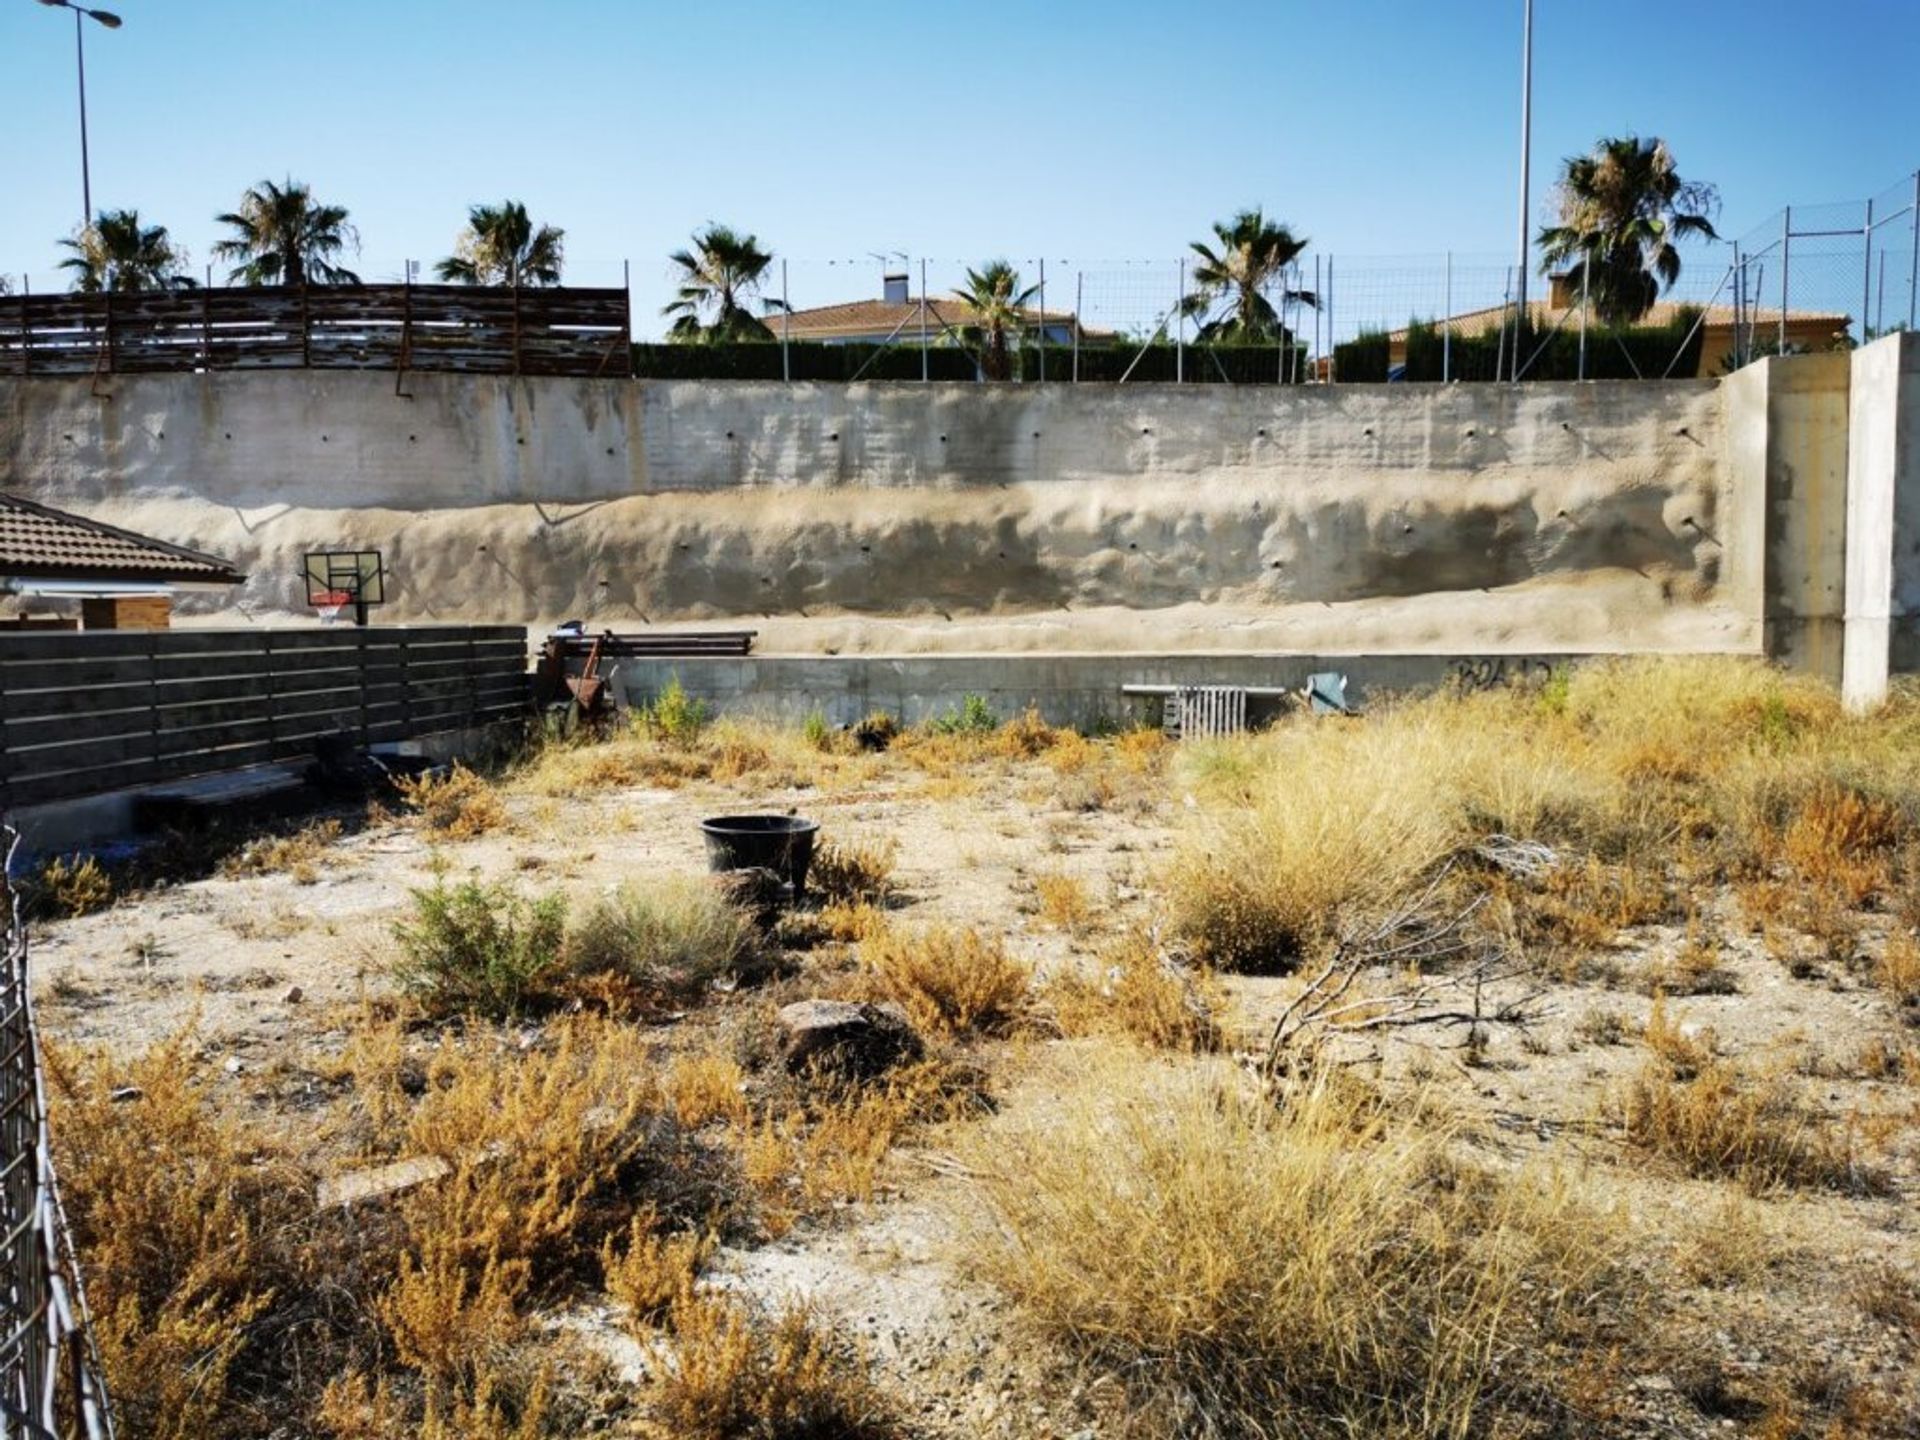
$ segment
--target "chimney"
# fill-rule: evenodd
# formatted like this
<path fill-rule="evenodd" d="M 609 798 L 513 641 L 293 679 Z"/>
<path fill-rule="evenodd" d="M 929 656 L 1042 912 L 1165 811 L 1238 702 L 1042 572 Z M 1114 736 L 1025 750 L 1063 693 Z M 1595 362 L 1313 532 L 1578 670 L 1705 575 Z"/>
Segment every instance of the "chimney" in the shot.
<path fill-rule="evenodd" d="M 1564 271 L 1549 276 L 1550 288 L 1549 307 L 1553 310 L 1568 310 L 1577 306 L 1579 298 L 1578 288 L 1570 271 Z"/>
<path fill-rule="evenodd" d="M 904 273 L 883 274 L 883 301 L 889 304 L 906 304 L 911 302 L 910 283 L 908 275 Z"/>

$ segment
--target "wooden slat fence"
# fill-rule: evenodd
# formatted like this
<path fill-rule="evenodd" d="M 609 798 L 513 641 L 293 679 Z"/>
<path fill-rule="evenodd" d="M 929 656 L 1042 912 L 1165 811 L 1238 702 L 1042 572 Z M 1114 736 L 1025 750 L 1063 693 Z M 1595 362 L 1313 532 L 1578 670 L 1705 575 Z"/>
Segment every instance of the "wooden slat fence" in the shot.
<path fill-rule="evenodd" d="M 345 732 L 366 745 L 509 718 L 527 707 L 527 636 L 516 626 L 337 627 L 309 630 L 200 630 L 0 634 L 0 807 L 10 808 L 309 755 L 316 737 Z"/>
<path fill-rule="evenodd" d="M 628 292 L 620 288 L 514 288 L 392 284 L 331 286 L 201 288 L 121 294 L 0 296 L 0 376 L 66 376 L 289 368 L 410 370 L 494 374 L 626 377 L 632 373 Z"/>

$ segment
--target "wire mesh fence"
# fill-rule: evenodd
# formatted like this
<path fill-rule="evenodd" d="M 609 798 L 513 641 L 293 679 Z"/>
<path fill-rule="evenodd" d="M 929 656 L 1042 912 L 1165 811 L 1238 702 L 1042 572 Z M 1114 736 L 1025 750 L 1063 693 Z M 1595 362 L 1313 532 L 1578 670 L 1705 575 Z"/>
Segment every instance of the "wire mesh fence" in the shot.
<path fill-rule="evenodd" d="M 5 954 L 0 970 L 0 1266 L 0 1435 L 30 1440 L 55 1440 L 56 1436 L 84 1436 L 86 1440 L 111 1440 L 112 1431 L 97 1361 L 85 1323 L 85 1310 L 53 1169 L 43 1081 L 28 978 L 26 934 L 10 884 L 0 902 Z M 8 830 L 0 843 L 11 871 L 13 834 Z"/>
<path fill-rule="evenodd" d="M 1307 252 L 1261 286 L 1272 320 L 1258 345 L 1218 333 L 1227 296 L 1197 297 L 1192 259 L 1074 259 L 1012 253 L 1020 300 L 1007 378 L 1028 381 L 1312 383 L 1370 380 L 1468 380 L 1718 374 L 1762 356 L 1851 346 L 1920 320 L 1920 171 L 1867 198 L 1782 208 L 1736 237 L 1686 246 L 1680 276 L 1633 327 L 1606 327 L 1569 278 L 1522 272 L 1510 255 L 1450 251 L 1395 255 Z M 628 288 L 639 375 L 709 375 L 751 378 L 940 380 L 994 378 L 980 361 L 977 318 L 963 300 L 971 264 L 958 258 L 868 250 L 841 257 L 779 257 L 737 297 L 783 352 L 726 354 L 711 345 L 702 361 L 665 349 L 672 318 L 660 311 L 683 277 L 672 260 L 568 259 L 566 284 Z M 432 262 L 359 256 L 353 266 L 368 283 L 431 282 Z M 14 293 L 66 290 L 71 274 L 47 271 L 5 277 Z M 201 264 L 190 271 L 197 282 L 226 278 Z"/>

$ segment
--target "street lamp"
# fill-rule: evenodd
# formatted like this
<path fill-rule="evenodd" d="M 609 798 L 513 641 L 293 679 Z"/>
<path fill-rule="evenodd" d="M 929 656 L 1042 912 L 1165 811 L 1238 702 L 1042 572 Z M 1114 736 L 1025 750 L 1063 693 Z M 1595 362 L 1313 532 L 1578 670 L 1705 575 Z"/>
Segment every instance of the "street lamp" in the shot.
<path fill-rule="evenodd" d="M 91 201 L 87 135 L 83 34 L 82 17 L 90 18 L 108 29 L 119 29 L 123 22 L 120 16 L 108 11 L 84 7 L 69 0 L 39 0 L 43 5 L 71 10 L 75 15 L 77 67 L 78 71 L 80 127 L 83 181 L 83 214 L 82 235 L 93 227 L 94 217 Z"/>
<path fill-rule="evenodd" d="M 1516 337 L 1525 331 L 1528 319 L 1527 292 L 1530 251 L 1529 225 L 1533 38 L 1533 0 L 1523 0 L 1523 45 L 1518 260 L 1516 283 Z M 1520 377 L 1519 344 L 1516 339 L 1513 377 L 1517 384 Z"/>

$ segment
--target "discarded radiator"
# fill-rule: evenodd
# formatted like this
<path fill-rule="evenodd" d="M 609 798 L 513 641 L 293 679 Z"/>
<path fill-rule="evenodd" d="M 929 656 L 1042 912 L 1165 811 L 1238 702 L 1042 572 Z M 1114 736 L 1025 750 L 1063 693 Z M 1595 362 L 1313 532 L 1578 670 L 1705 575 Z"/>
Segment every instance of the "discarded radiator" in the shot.
<path fill-rule="evenodd" d="M 1170 739 L 1207 738 L 1242 733 L 1246 730 L 1248 691 L 1243 687 L 1193 686 L 1181 687 L 1167 697 L 1163 712 L 1163 729 Z"/>

